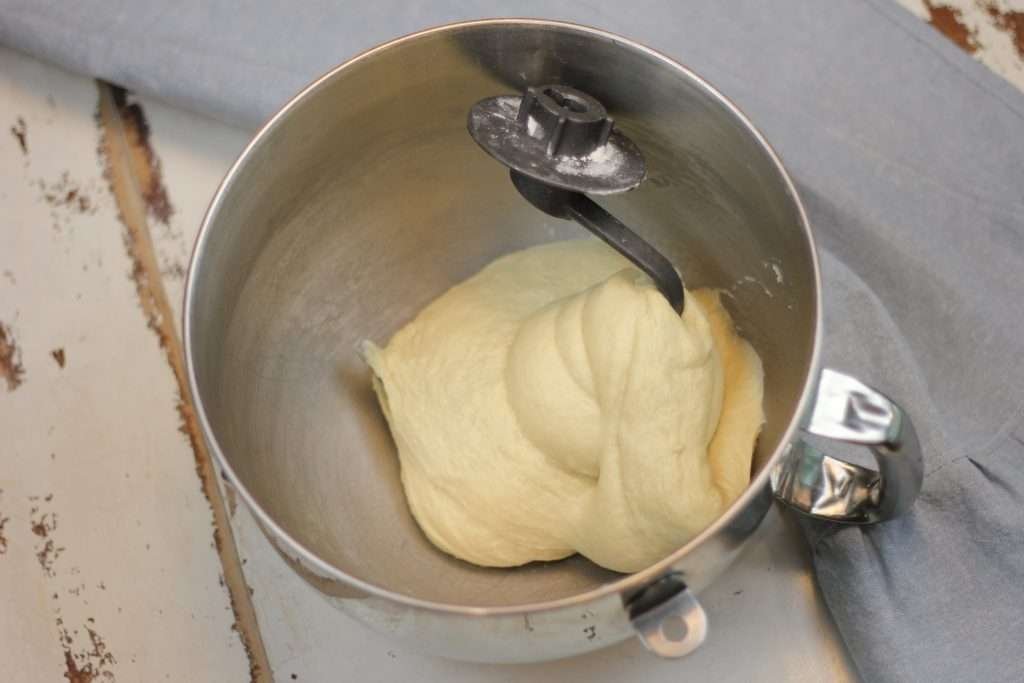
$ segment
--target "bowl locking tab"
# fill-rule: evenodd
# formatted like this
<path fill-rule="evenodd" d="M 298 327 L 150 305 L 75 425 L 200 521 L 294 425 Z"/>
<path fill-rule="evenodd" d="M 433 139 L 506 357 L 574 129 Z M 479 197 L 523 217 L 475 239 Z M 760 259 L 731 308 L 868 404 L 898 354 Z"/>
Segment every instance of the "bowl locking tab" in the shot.
<path fill-rule="evenodd" d="M 687 586 L 679 572 L 672 572 L 651 583 L 626 603 L 630 620 L 639 638 L 646 648 L 661 657 L 670 658 L 684 657 L 700 647 L 707 635 L 708 621 L 706 613 L 693 593 Z"/>

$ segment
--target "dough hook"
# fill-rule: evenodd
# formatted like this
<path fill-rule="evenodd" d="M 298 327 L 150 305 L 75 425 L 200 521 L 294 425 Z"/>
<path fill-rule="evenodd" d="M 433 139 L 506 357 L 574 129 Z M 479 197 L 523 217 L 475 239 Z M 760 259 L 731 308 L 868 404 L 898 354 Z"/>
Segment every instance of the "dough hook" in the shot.
<path fill-rule="evenodd" d="M 467 128 L 475 141 L 491 156 L 510 169 L 512 183 L 523 197 L 538 209 L 556 218 L 576 221 L 610 245 L 649 276 L 677 313 L 681 313 L 684 305 L 684 288 L 679 274 L 670 261 L 633 231 L 587 196 L 621 193 L 636 188 L 647 177 L 644 157 L 634 143 L 614 127 L 614 122 L 600 102 L 588 94 L 565 85 L 530 86 L 523 96 L 499 96 L 481 100 L 470 109 Z"/>

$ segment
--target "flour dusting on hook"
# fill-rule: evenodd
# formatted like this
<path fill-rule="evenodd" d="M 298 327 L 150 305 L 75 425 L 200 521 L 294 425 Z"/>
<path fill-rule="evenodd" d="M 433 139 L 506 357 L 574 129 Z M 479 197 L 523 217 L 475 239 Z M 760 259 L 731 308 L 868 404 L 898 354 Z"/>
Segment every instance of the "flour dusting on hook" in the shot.
<path fill-rule="evenodd" d="M 620 166 L 623 160 L 621 151 L 611 144 L 606 144 L 585 156 L 566 156 L 560 159 L 555 168 L 557 172 L 566 175 L 595 177 L 610 175 Z"/>
<path fill-rule="evenodd" d="M 535 117 L 529 115 L 527 122 L 527 132 L 530 137 L 537 138 L 542 138 L 543 132 Z"/>

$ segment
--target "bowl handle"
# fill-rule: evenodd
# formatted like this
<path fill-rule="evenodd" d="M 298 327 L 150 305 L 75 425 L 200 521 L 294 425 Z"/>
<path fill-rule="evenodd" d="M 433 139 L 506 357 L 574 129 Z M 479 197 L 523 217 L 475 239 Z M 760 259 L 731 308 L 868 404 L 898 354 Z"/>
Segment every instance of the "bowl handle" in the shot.
<path fill-rule="evenodd" d="M 893 401 L 854 378 L 826 368 L 819 381 L 817 396 L 805 431 L 815 435 L 869 447 L 877 463 L 878 471 L 849 463 L 827 456 L 802 440 L 796 442 L 771 474 L 772 488 L 777 498 L 803 514 L 830 521 L 857 524 L 867 524 L 886 520 L 902 514 L 912 506 L 921 488 L 923 476 L 922 456 L 918 437 L 909 416 Z"/>

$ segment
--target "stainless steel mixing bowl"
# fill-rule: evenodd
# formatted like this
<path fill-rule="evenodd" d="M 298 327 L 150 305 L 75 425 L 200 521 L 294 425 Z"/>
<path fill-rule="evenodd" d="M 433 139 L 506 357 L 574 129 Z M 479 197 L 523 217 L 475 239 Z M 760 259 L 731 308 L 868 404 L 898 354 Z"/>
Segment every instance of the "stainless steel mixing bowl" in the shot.
<path fill-rule="evenodd" d="M 331 71 L 293 99 L 261 130 L 227 175 L 205 218 L 191 264 L 186 295 L 184 337 L 192 392 L 207 439 L 222 471 L 289 564 L 343 610 L 417 648 L 457 658 L 496 661 L 542 660 L 597 649 L 637 633 L 658 654 L 677 657 L 700 645 L 707 627 L 697 594 L 732 561 L 769 508 L 773 487 L 803 512 L 858 523 L 895 515 L 915 498 L 921 475 L 912 428 L 895 404 L 845 375 L 819 372 L 820 281 L 813 239 L 797 195 L 777 156 L 747 119 L 711 86 L 677 63 L 629 40 L 590 28 L 544 21 L 498 20 L 458 24 L 417 33 L 376 48 Z M 383 343 L 429 301 L 502 254 L 541 242 L 582 236 L 579 227 L 544 216 L 519 197 L 504 168 L 480 151 L 466 131 L 466 111 L 484 96 L 519 92 L 537 83 L 566 83 L 595 95 L 646 155 L 650 177 L 638 190 L 601 201 L 681 267 L 690 287 L 720 287 L 743 335 L 754 344 L 764 362 L 766 423 L 759 441 L 751 485 L 720 519 L 697 538 L 643 572 L 619 576 L 579 558 L 512 569 L 481 569 L 443 554 L 426 541 L 405 505 L 396 453 L 358 349 L 364 338 Z M 882 474 L 821 456 L 799 440 L 802 430 L 872 445 Z"/>

